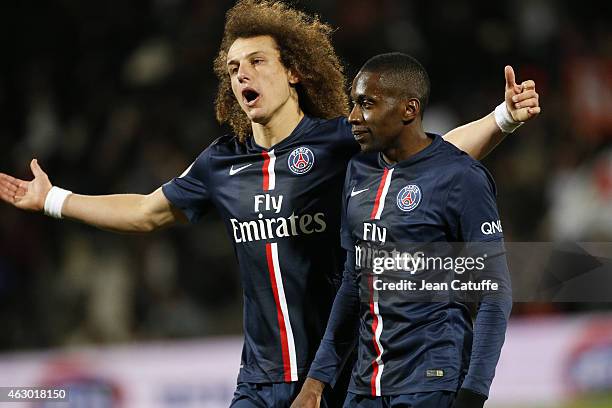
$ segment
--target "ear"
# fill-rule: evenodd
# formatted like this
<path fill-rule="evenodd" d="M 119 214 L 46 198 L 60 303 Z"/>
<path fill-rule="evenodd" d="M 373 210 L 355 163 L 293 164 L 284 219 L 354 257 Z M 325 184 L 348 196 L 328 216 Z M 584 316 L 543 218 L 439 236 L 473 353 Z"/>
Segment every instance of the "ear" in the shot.
<path fill-rule="evenodd" d="M 288 78 L 289 82 L 291 85 L 295 85 L 300 82 L 300 78 L 296 71 L 292 69 L 288 69 Z"/>
<path fill-rule="evenodd" d="M 412 121 L 416 118 L 420 116 L 420 112 L 421 108 L 420 105 L 420 101 L 416 98 L 411 98 L 406 100 L 404 104 L 403 120 L 406 124 Z"/>

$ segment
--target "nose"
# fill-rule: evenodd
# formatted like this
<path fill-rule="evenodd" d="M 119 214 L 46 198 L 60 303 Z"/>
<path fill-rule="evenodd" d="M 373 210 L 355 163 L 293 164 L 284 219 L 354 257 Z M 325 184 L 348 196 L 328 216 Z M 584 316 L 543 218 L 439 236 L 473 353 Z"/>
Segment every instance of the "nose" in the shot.
<path fill-rule="evenodd" d="M 349 123 L 353 125 L 357 125 L 361 123 L 362 121 L 362 117 L 360 109 L 358 105 L 359 104 L 355 104 L 352 109 L 348 117 L 348 119 Z"/>
<path fill-rule="evenodd" d="M 237 78 L 240 83 L 242 83 L 246 81 L 251 79 L 251 74 L 248 68 L 248 64 L 240 64 L 238 68 Z"/>

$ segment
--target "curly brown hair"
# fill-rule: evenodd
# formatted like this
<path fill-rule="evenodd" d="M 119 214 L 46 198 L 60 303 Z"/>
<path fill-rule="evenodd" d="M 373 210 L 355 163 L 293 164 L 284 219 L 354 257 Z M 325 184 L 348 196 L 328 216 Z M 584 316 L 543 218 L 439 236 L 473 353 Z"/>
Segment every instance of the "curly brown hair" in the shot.
<path fill-rule="evenodd" d="M 331 43 L 332 27 L 319 20 L 318 16 L 310 16 L 279 1 L 263 0 L 240 0 L 227 12 L 224 33 L 219 52 L 214 62 L 214 70 L 220 82 L 215 103 L 216 117 L 220 124 L 229 124 L 242 143 L 252 134 L 251 122 L 241 108 L 232 91 L 230 78 L 227 69 L 227 52 L 237 38 L 249 38 L 262 35 L 269 35 L 275 40 L 279 48 L 281 61 L 285 68 L 290 69 L 297 75 L 300 81 L 296 86 L 300 107 L 305 114 L 320 118 L 329 119 L 348 114 L 348 98 L 346 92 L 346 80 L 343 67 Z"/>

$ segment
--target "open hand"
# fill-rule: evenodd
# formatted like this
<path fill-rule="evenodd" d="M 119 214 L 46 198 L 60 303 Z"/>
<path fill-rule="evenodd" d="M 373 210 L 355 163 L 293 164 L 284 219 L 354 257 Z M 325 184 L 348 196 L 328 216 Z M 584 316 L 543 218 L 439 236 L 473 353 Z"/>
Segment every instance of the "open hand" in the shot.
<path fill-rule="evenodd" d="M 29 165 L 35 178 L 30 181 L 26 181 L 18 179 L 4 173 L 0 173 L 0 199 L 18 208 L 30 211 L 39 211 L 43 210 L 45 201 L 47 194 L 52 187 L 52 185 L 47 175 L 40 167 L 36 159 L 33 159 Z"/>

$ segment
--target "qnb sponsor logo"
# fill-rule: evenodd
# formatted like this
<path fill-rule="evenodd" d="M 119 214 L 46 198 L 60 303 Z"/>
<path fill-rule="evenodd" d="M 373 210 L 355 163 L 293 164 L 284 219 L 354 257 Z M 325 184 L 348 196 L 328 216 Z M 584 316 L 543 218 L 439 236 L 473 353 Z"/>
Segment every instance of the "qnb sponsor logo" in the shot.
<path fill-rule="evenodd" d="M 325 231 L 327 226 L 324 213 L 320 212 L 313 215 L 309 214 L 296 215 L 293 213 L 288 217 L 264 218 L 263 214 L 259 214 L 257 220 L 241 221 L 234 219 L 230 219 L 232 226 L 233 236 L 236 243 L 240 243 L 302 235 L 308 235 L 314 233 L 320 233 Z"/>
<path fill-rule="evenodd" d="M 499 233 L 503 232 L 500 219 L 495 221 L 485 222 L 481 224 L 481 232 L 485 235 L 492 235 L 499 232 Z"/>

